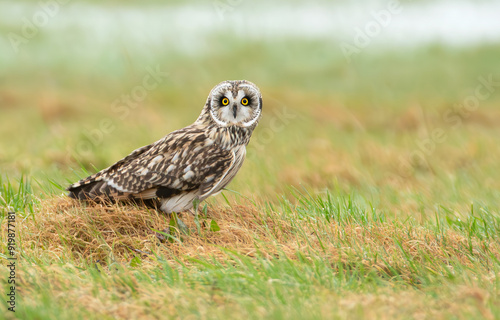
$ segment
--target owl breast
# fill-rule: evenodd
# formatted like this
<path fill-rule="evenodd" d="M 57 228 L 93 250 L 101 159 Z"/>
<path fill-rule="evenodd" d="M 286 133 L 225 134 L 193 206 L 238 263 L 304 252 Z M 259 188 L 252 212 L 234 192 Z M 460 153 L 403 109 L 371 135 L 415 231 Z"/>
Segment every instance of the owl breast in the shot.
<path fill-rule="evenodd" d="M 185 192 L 175 196 L 161 200 L 161 209 L 165 212 L 182 212 L 193 208 L 193 203 L 197 198 L 200 202 L 211 196 L 217 195 L 232 181 L 243 164 L 246 154 L 246 145 L 242 145 L 237 147 L 232 151 L 234 155 L 234 162 L 228 169 L 220 181 L 209 190 L 203 194 L 201 194 L 200 190 Z"/>
<path fill-rule="evenodd" d="M 212 195 L 216 195 L 232 181 L 242 166 L 246 155 L 246 146 L 242 145 L 237 147 L 233 150 L 234 156 L 234 163 L 228 170 L 226 174 L 216 186 L 210 191 L 208 193 L 207 197 Z"/>

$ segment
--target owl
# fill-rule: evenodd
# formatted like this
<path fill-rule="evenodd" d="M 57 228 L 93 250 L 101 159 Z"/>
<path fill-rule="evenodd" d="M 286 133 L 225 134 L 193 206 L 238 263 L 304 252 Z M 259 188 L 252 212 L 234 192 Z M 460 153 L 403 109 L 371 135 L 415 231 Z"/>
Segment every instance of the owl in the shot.
<path fill-rule="evenodd" d="M 67 187 L 70 197 L 75 199 L 109 203 L 131 200 L 137 203 L 152 205 L 166 213 L 181 212 L 191 209 L 196 201 L 200 202 L 213 195 L 217 194 L 232 181 L 244 162 L 247 146 L 262 114 L 262 97 L 257 85 L 245 80 L 221 82 L 211 90 L 201 114 L 194 123 L 182 129 L 172 132 L 156 142 L 138 149 L 109 167 Z"/>

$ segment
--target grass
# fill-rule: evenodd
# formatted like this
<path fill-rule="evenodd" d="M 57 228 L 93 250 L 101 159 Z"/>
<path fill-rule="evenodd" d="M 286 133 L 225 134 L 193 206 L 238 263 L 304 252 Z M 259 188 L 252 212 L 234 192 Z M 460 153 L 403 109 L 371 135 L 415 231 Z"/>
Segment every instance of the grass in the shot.
<path fill-rule="evenodd" d="M 219 319 L 223 318 L 276 319 L 496 319 L 500 317 L 500 213 L 498 207 L 500 173 L 498 87 L 470 113 L 461 106 L 480 83 L 478 77 L 492 76 L 500 81 L 499 46 L 494 44 L 468 48 L 450 48 L 436 45 L 407 49 L 367 48 L 348 65 L 335 41 L 294 39 L 246 40 L 217 33 L 198 44 L 204 52 L 188 54 L 169 43 L 151 50 L 119 40 L 89 51 L 85 46 L 68 46 L 65 41 L 73 36 L 69 31 L 58 37 L 47 27 L 16 56 L 0 44 L 8 59 L 0 59 L 0 239 L 7 239 L 7 210 L 17 211 L 16 228 L 18 245 L 17 288 L 18 309 L 14 315 L 0 302 L 0 319 L 144 319 L 157 318 Z M 198 226 L 191 216 L 181 216 L 192 232 L 188 235 L 172 232 L 163 243 L 154 233 L 170 226 L 170 219 L 159 213 L 125 205 L 106 207 L 78 204 L 63 196 L 66 185 L 113 163 L 130 152 L 194 121 L 210 89 L 221 80 L 244 78 L 257 83 L 264 94 L 264 116 L 249 145 L 247 161 L 226 193 L 210 200 Z M 149 67 L 158 67 L 169 75 L 127 114 L 113 110 L 112 103 L 141 83 Z M 0 296 L 6 295 L 7 247 L 3 240 L 0 253 Z M 110 119 L 113 127 L 109 132 L 98 131 L 102 119 Z M 437 143 L 429 140 L 437 129 L 444 133 Z M 13 31 L 18 27 L 0 23 L 0 31 Z"/>
<path fill-rule="evenodd" d="M 190 317 L 211 319 L 232 317 L 253 318 L 304 318 L 308 319 L 357 317 L 376 318 L 495 318 L 499 311 L 498 289 L 500 216 L 484 209 L 462 222 L 449 212 L 440 214 L 435 221 L 418 222 L 414 219 L 388 219 L 383 212 L 361 206 L 353 198 L 328 195 L 324 197 L 296 194 L 297 205 L 285 199 L 274 204 L 258 205 L 247 203 L 210 207 L 204 220 L 217 222 L 221 230 L 213 231 L 205 223 L 197 233 L 193 219 L 185 219 L 193 233 L 189 235 L 173 234 L 171 241 L 160 242 L 153 231 L 168 227 L 168 219 L 157 213 L 134 207 L 118 205 L 112 207 L 92 206 L 84 207 L 65 198 L 52 198 L 41 202 L 36 213 L 18 223 L 21 262 L 18 271 L 20 282 L 18 318 L 107 318 Z"/>
<path fill-rule="evenodd" d="M 421 48 L 414 51 L 365 54 L 354 65 L 347 65 L 335 46 L 311 41 L 300 46 L 294 42 L 235 44 L 235 52 L 224 48 L 205 57 L 180 57 L 173 53 L 162 61 L 160 52 L 157 64 L 172 75 L 123 119 L 111 109 L 111 104 L 142 81 L 147 65 L 135 60 L 110 67 L 105 59 L 95 64 L 96 68 L 83 72 L 63 59 L 38 66 L 27 61 L 18 61 L 24 67 L 6 74 L 11 82 L 0 89 L 4 102 L 2 111 L 9 120 L 1 128 L 1 134 L 12 138 L 2 143 L 1 158 L 3 171 L 15 177 L 25 173 L 44 184 L 49 178 L 62 186 L 84 175 L 79 168 L 83 166 L 90 171 L 107 166 L 132 150 L 160 138 L 166 133 L 191 123 L 197 116 L 209 90 L 219 80 L 230 78 L 247 78 L 256 82 L 264 89 L 265 114 L 249 148 L 249 160 L 231 188 L 243 193 L 252 193 L 267 200 L 286 191 L 286 186 L 304 186 L 320 189 L 340 187 L 345 193 L 356 192 L 374 196 L 379 207 L 403 214 L 409 210 L 433 216 L 436 204 L 448 204 L 458 211 L 465 211 L 474 200 L 493 207 L 498 197 L 498 171 L 494 160 L 498 155 L 497 149 L 489 147 L 498 144 L 498 93 L 494 93 L 469 115 L 459 113 L 456 106 L 473 92 L 478 83 L 477 77 L 500 74 L 493 62 L 499 49 L 495 46 L 471 49 Z M 432 146 L 424 144 L 436 129 L 444 130 L 445 140 Z M 103 134 L 96 131 L 103 119 L 111 119 L 115 128 L 111 132 Z M 421 152 L 422 144 L 432 152 L 424 153 L 425 161 L 410 162 L 413 152 Z M 450 111 L 462 122 L 457 126 L 444 118 Z M 31 68 L 50 75 L 48 81 L 41 75 L 26 75 Z M 218 67 L 233 59 L 235 66 L 227 70 Z M 309 51 L 303 48 L 311 48 L 318 58 L 308 60 Z M 31 123 L 23 130 L 16 129 L 18 123 Z M 295 59 L 302 62 L 300 66 L 289 68 Z M 278 54 L 290 50 L 289 57 Z M 183 70 L 185 65 L 192 66 L 189 72 Z M 311 72 L 316 79 L 310 81 Z"/>

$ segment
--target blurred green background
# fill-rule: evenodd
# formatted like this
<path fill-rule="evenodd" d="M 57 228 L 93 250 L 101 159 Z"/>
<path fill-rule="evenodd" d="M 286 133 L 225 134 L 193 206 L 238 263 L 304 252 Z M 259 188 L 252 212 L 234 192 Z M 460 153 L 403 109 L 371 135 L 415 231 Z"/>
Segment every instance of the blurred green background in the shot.
<path fill-rule="evenodd" d="M 499 143 L 500 139 L 500 26 L 495 15 L 500 9 L 495 1 L 419 1 L 388 3 L 377 1 L 250 2 L 246 1 L 183 2 L 177 1 L 117 2 L 77 1 L 2 1 L 0 7 L 0 169 L 4 177 L 19 179 L 23 174 L 38 182 L 35 195 L 41 197 L 64 193 L 48 181 L 65 186 L 90 172 L 107 167 L 130 152 L 194 121 L 198 115 L 211 88 L 222 80 L 247 79 L 260 86 L 264 99 L 264 116 L 249 146 L 247 161 L 230 188 L 248 197 L 272 201 L 293 187 L 321 193 L 328 189 L 338 194 L 351 194 L 392 214 L 420 216 L 433 216 L 438 205 L 467 213 L 472 203 L 494 208 L 498 204 L 500 185 Z M 161 76 L 150 82 L 150 89 L 144 89 L 144 82 L 152 70 Z"/>
<path fill-rule="evenodd" d="M 118 318 L 243 319 L 499 319 L 500 151 L 500 2 L 496 0 L 374 1 L 363 0 L 313 1 L 157 1 L 0 0 L 0 238 L 11 237 L 6 211 L 17 211 L 15 236 L 17 255 L 17 313 L 0 312 L 0 319 L 114 319 Z M 66 185 L 108 166 L 135 150 L 195 121 L 212 87 L 227 79 L 248 79 L 261 87 L 265 113 L 249 144 L 246 162 L 226 193 L 210 199 L 210 230 L 204 222 L 187 236 L 176 235 L 166 243 L 157 241 L 150 219 L 167 224 L 166 217 L 124 206 L 98 207 L 79 205 L 62 196 Z M 6 241 L 0 254 L 0 275 L 12 275 Z M 0 286 L 1 297 L 13 290 L 5 279 Z M 187 224 L 197 221 L 187 215 Z"/>

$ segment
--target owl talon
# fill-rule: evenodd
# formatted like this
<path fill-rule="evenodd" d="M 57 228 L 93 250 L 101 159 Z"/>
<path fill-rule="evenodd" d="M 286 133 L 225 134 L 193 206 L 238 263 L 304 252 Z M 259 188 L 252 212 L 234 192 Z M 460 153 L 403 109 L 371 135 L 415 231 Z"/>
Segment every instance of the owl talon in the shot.
<path fill-rule="evenodd" d="M 165 234 L 170 234 L 170 228 L 166 229 L 165 229 L 160 232 L 155 232 L 155 235 L 158 240 L 160 240 L 161 243 L 163 243 L 167 241 L 167 237 L 166 239 Z"/>
<path fill-rule="evenodd" d="M 164 243 L 168 240 L 173 240 L 175 234 L 180 233 L 185 235 L 189 235 L 190 231 L 188 227 L 179 219 L 177 219 L 177 221 L 176 226 L 171 226 L 166 229 L 165 229 L 160 232 L 155 232 L 155 235 L 158 240 L 162 243 Z"/>

